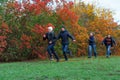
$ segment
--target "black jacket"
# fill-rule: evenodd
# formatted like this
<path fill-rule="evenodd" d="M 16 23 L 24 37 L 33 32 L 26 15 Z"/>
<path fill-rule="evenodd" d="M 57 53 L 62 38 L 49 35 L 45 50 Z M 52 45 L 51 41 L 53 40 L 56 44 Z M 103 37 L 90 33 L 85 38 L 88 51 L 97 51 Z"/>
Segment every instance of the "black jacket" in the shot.
<path fill-rule="evenodd" d="M 116 44 L 115 40 L 111 37 L 109 38 L 107 37 L 103 39 L 105 40 L 102 41 L 102 44 L 105 44 L 105 46 L 111 45 L 112 48 L 114 44 Z"/>
<path fill-rule="evenodd" d="M 61 42 L 61 43 L 66 45 L 67 44 L 68 46 L 69 42 L 69 38 L 72 38 L 70 39 L 74 40 L 74 38 L 69 32 L 65 30 L 66 31 L 61 31 L 58 35 L 57 39 L 60 39 L 60 37 L 62 41 Z"/>
<path fill-rule="evenodd" d="M 47 36 L 42 38 L 44 39 L 42 40 L 46 40 L 47 38 L 48 42 L 49 45 L 50 43 L 49 42 L 52 41 L 52 44 L 55 44 L 56 38 L 55 34 L 53 33 L 55 32 L 49 32 L 45 34 Z"/>

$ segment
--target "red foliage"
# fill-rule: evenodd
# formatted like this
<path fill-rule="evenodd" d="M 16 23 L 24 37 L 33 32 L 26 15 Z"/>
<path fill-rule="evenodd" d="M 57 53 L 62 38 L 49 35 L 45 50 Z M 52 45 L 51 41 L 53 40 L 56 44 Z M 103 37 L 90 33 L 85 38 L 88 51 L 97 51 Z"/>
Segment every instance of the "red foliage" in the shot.
<path fill-rule="evenodd" d="M 33 49 L 32 53 L 37 55 L 41 60 L 42 58 L 42 60 L 47 58 L 47 53 L 44 53 L 44 54 L 40 52 L 45 49 L 43 48 L 45 47 L 35 47 L 37 48 Z"/>
<path fill-rule="evenodd" d="M 7 36 L 7 34 L 12 32 L 9 28 L 7 24 L 4 22 L 3 21 L 0 27 L 0 53 L 4 51 L 7 45 L 7 40 L 6 42 Z"/>
<path fill-rule="evenodd" d="M 20 46 L 21 49 L 25 48 L 29 48 L 27 49 L 31 48 L 31 43 L 30 42 L 32 38 L 24 34 L 20 37 L 22 38 L 20 39 L 22 42 Z"/>
<path fill-rule="evenodd" d="M 69 9 L 73 7 L 73 2 L 71 1 L 68 3 L 64 3 L 64 7 L 68 8 Z"/>
<path fill-rule="evenodd" d="M 76 12 L 71 11 L 67 6 L 69 5 L 65 6 L 57 11 L 57 13 L 64 22 L 69 21 L 70 23 L 68 24 L 74 24 L 78 22 L 79 16 L 74 13 Z"/>
<path fill-rule="evenodd" d="M 46 31 L 46 29 L 40 25 L 38 24 L 36 24 L 32 30 L 34 32 L 38 34 L 43 35 Z"/>
<path fill-rule="evenodd" d="M 20 5 L 16 0 L 14 3 L 14 7 L 17 11 L 21 11 L 22 7 L 21 3 Z"/>
<path fill-rule="evenodd" d="M 32 30 L 34 32 L 40 35 L 42 35 L 46 33 L 47 32 L 47 28 L 50 26 L 54 28 L 56 27 L 50 23 L 46 24 L 48 25 L 42 26 L 38 24 L 36 24 Z"/>
<path fill-rule="evenodd" d="M 0 36 L 0 53 L 3 52 L 7 45 L 6 36 Z"/>
<path fill-rule="evenodd" d="M 54 30 L 55 26 L 53 24 L 49 23 L 45 26 L 47 27 L 51 26 Z"/>
<path fill-rule="evenodd" d="M 4 22 L 2 22 L 1 27 L 0 33 L 1 32 L 4 34 L 11 33 L 12 32 L 9 28 L 7 24 Z"/>
<path fill-rule="evenodd" d="M 44 11 L 48 12 L 49 11 L 49 7 L 46 5 L 52 0 L 43 0 L 45 1 L 39 0 L 34 0 L 34 3 L 30 3 L 30 0 L 25 0 L 27 1 L 23 1 L 20 5 L 17 1 L 14 2 L 14 6 L 13 7 L 19 12 L 27 13 L 26 12 L 32 13 L 36 15 L 42 14 L 40 13 Z M 22 13 L 21 14 L 22 16 Z"/>

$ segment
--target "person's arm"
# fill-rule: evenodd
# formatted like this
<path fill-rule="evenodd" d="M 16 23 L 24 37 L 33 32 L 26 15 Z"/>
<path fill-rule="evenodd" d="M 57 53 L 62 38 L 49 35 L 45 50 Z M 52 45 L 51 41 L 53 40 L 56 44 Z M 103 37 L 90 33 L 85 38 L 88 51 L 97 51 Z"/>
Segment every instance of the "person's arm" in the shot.
<path fill-rule="evenodd" d="M 47 38 L 47 34 L 44 34 L 43 36 L 43 40 L 46 40 Z"/>
<path fill-rule="evenodd" d="M 102 45 L 105 44 L 105 39 L 103 39 L 102 44 Z"/>
<path fill-rule="evenodd" d="M 114 38 L 112 38 L 113 45 L 114 43 L 116 46 L 116 42 Z"/>
<path fill-rule="evenodd" d="M 60 32 L 56 38 L 56 40 L 60 39 L 61 37 L 61 35 Z"/>
<path fill-rule="evenodd" d="M 93 38 L 91 38 L 89 37 L 88 41 L 91 42 L 95 43 L 96 41 L 96 39 L 93 35 Z"/>
<path fill-rule="evenodd" d="M 74 42 L 75 40 L 75 38 L 69 33 L 68 32 L 68 37 L 72 39 Z"/>
<path fill-rule="evenodd" d="M 88 40 L 92 42 L 95 41 L 89 38 Z"/>

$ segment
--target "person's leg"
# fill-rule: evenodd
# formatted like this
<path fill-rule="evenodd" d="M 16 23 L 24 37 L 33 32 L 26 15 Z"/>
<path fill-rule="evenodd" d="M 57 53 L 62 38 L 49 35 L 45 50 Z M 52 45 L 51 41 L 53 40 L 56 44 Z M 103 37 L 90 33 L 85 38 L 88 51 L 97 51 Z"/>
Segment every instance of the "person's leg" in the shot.
<path fill-rule="evenodd" d="M 72 56 L 72 52 L 69 48 L 69 45 L 68 44 L 67 52 L 65 53 L 70 54 L 68 55 L 72 57 L 73 55 Z"/>
<path fill-rule="evenodd" d="M 110 57 L 112 55 L 110 51 Z"/>
<path fill-rule="evenodd" d="M 51 49 L 52 45 L 48 45 L 47 50 L 47 51 L 49 55 L 50 60 L 52 60 L 52 56 Z"/>
<path fill-rule="evenodd" d="M 59 58 L 54 49 L 54 45 L 52 45 L 51 50 L 51 51 L 55 57 L 58 63 L 59 59 Z"/>
<path fill-rule="evenodd" d="M 108 58 L 110 56 L 111 50 L 111 45 L 109 45 L 108 48 Z"/>
<path fill-rule="evenodd" d="M 111 48 L 110 46 L 110 52 L 109 56 L 111 56 L 112 55 Z"/>
<path fill-rule="evenodd" d="M 66 61 L 68 60 L 67 55 L 66 56 L 68 46 L 66 45 L 62 45 L 63 54 Z"/>
<path fill-rule="evenodd" d="M 97 45 L 93 45 L 94 56 L 97 57 L 96 46 Z"/>
<path fill-rule="evenodd" d="M 88 47 L 88 58 L 91 58 L 92 56 L 92 46 L 90 44 Z"/>
<path fill-rule="evenodd" d="M 106 57 L 109 57 L 110 55 L 111 50 L 110 52 L 110 50 L 111 46 L 109 44 L 107 47 L 106 45 L 107 52 L 106 53 Z"/>
<path fill-rule="evenodd" d="M 66 52 L 67 54 L 71 54 L 70 53 L 69 47 Z"/>

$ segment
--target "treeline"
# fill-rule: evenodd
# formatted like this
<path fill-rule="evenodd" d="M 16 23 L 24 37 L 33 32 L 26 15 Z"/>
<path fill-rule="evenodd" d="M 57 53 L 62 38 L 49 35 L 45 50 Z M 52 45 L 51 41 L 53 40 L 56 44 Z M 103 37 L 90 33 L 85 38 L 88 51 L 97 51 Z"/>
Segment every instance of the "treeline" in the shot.
<path fill-rule="evenodd" d="M 71 32 L 75 37 L 77 41 L 75 42 L 77 43 L 72 43 L 70 44 L 70 48 L 73 52 L 74 55 L 78 57 L 87 55 L 88 35 L 90 32 L 94 32 L 96 37 L 97 45 L 97 50 L 100 56 L 105 54 L 105 49 L 101 44 L 102 39 L 108 34 L 111 34 L 115 39 L 117 43 L 117 45 L 114 49 L 114 55 L 120 55 L 119 51 L 120 43 L 119 39 L 120 31 L 116 28 L 118 28 L 118 25 L 114 20 L 112 12 L 109 9 L 99 8 L 92 4 L 85 4 L 84 2 L 80 2 L 75 4 L 73 2 L 69 2 L 69 3 L 63 0 L 60 2 L 56 0 L 55 5 L 56 3 L 56 7 L 55 9 L 51 8 L 55 6 L 51 6 L 51 0 L 47 0 L 43 1 L 39 0 L 35 0 L 34 3 L 30 3 L 29 0 L 27 0 L 21 3 L 14 1 L 10 1 L 5 3 L 1 5 L 0 6 L 0 60 L 3 61 L 11 61 L 24 60 L 33 59 L 38 57 L 42 59 L 46 59 L 47 57 L 46 49 L 45 48 L 47 44 L 43 42 L 42 37 L 45 32 L 46 32 L 46 28 L 49 26 L 53 26 L 56 34 L 60 31 L 61 25 L 65 25 L 67 30 Z M 61 46 L 59 40 L 56 46 L 56 50 L 62 57 Z"/>

